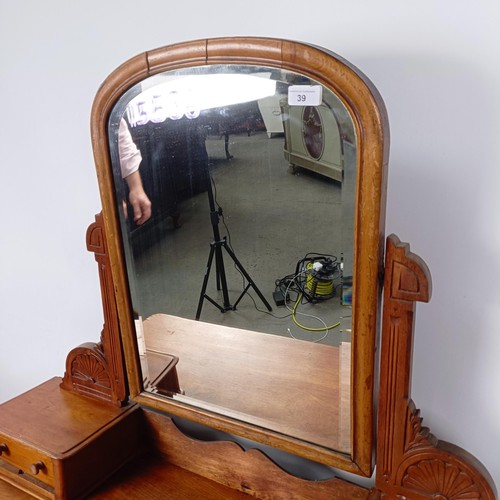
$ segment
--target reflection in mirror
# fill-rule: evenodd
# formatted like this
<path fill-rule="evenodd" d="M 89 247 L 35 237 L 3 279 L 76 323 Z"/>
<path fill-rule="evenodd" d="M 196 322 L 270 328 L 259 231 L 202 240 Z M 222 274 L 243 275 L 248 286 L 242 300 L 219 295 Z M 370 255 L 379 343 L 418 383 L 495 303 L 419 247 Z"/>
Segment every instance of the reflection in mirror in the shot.
<path fill-rule="evenodd" d="M 166 72 L 150 77 L 134 86 L 117 102 L 109 121 L 109 135 L 118 210 L 121 217 L 123 245 L 145 389 L 157 394 L 341 452 L 351 452 L 350 357 L 356 168 L 356 140 L 352 118 L 334 92 L 301 74 L 274 68 L 245 65 L 214 65 Z"/>

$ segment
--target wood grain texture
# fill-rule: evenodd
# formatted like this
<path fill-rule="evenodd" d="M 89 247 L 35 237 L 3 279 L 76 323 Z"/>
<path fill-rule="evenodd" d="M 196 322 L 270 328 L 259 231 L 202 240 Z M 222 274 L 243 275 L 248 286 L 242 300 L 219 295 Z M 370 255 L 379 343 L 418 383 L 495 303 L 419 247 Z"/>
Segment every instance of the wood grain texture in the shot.
<path fill-rule="evenodd" d="M 1 460 L 8 464 L 0 468 L 0 476 L 21 488 L 37 494 L 49 494 L 58 498 L 74 498 L 87 492 L 119 468 L 139 451 L 142 445 L 139 437 L 140 423 L 137 405 L 131 405 L 125 408 L 119 408 L 60 389 L 61 378 L 55 377 L 0 406 L 0 442 L 7 444 L 8 451 L 2 453 Z M 43 464 L 39 472 L 33 471 L 31 466 L 39 461 Z"/>
<path fill-rule="evenodd" d="M 111 265 L 107 248 L 107 239 L 105 235 L 101 214 L 97 214 L 94 223 L 89 226 L 86 237 L 88 250 L 94 253 L 98 266 L 103 309 L 104 323 L 100 343 L 86 343 L 74 349 L 68 354 L 66 362 L 66 371 L 61 385 L 64 389 L 85 395 L 120 407 L 125 404 L 128 396 L 121 340 L 113 282 L 110 269 Z"/>
<path fill-rule="evenodd" d="M 292 436 L 346 453 L 350 453 L 350 400 L 341 405 L 340 391 L 341 379 L 338 347 L 303 341 L 251 331 L 199 322 L 196 330 L 192 328 L 192 321 L 170 315 L 156 314 L 144 321 L 143 328 L 147 355 L 172 354 L 180 359 L 176 369 L 183 395 L 173 395 L 174 399 L 205 407 L 279 433 Z M 340 427 L 345 418 L 345 428 Z M 347 386 L 351 382 L 348 375 Z"/>
<path fill-rule="evenodd" d="M 9 482 L 5 480 L 0 480 L 0 498 L 6 500 L 32 500 L 38 496 L 38 498 L 52 498 L 48 493 L 47 496 L 41 496 L 44 495 L 40 493 L 38 494 L 34 492 L 29 493 L 28 491 L 24 491 L 15 486 Z"/>
<path fill-rule="evenodd" d="M 400 242 L 396 236 L 391 235 L 387 240 L 380 383 L 378 426 L 376 489 L 381 498 L 409 498 L 413 499 L 434 498 L 455 500 L 464 499 L 477 499 L 492 500 L 496 498 L 496 490 L 490 475 L 478 460 L 457 446 L 440 441 L 422 424 L 422 419 L 411 398 L 411 361 L 415 308 L 416 301 L 426 302 L 430 299 L 431 289 L 430 274 L 424 262 L 409 250 L 409 246 Z"/>
<path fill-rule="evenodd" d="M 145 410 L 144 414 L 150 427 L 153 441 L 168 462 L 195 473 L 260 499 L 274 500 L 307 499 L 323 500 L 367 499 L 368 490 L 351 483 L 336 478 L 320 481 L 307 481 L 288 474 L 275 464 L 261 452 L 256 449 L 245 451 L 237 444 L 230 442 L 204 442 L 184 436 L 170 419 L 160 414 Z"/>
<path fill-rule="evenodd" d="M 373 423 L 373 392 L 375 361 L 375 341 L 379 327 L 380 276 L 383 263 L 383 241 L 385 221 L 386 178 L 389 136 L 387 116 L 383 102 L 375 88 L 363 74 L 341 58 L 325 50 L 302 43 L 269 38 L 245 37 L 230 37 L 186 42 L 161 48 L 136 56 L 113 72 L 103 84 L 94 101 L 91 122 L 94 155 L 102 200 L 104 231 L 107 241 L 112 276 L 131 396 L 142 403 L 182 415 L 191 412 L 190 417 L 207 423 L 207 415 L 205 411 L 153 398 L 142 393 L 143 389 L 130 302 L 116 210 L 109 147 L 106 135 L 107 119 L 119 97 L 134 83 L 165 70 L 208 64 L 228 63 L 262 65 L 297 71 L 318 81 L 336 93 L 351 113 L 356 131 L 358 148 L 355 229 L 353 328 L 351 403 L 351 417 L 352 435 L 350 456 L 339 454 L 324 447 L 320 449 L 294 437 L 273 437 L 273 444 L 278 447 L 359 474 L 369 476 L 372 471 Z M 216 416 L 216 425 L 226 430 L 258 440 L 266 439 L 265 433 L 255 425 L 243 422 L 239 426 L 231 419 L 224 421 Z"/>
<path fill-rule="evenodd" d="M 193 473 L 189 471 L 168 463 L 153 455 L 146 455 L 140 457 L 120 471 L 117 475 L 103 485 L 87 498 L 94 500 L 108 499 L 119 500 L 187 500 L 191 499 L 218 500 L 249 499 L 248 495 Z"/>

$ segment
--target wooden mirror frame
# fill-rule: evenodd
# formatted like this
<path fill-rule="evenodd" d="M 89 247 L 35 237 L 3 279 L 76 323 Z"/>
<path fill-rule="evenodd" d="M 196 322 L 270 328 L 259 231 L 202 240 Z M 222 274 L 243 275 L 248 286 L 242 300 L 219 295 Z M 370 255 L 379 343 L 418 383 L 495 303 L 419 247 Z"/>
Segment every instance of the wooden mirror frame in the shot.
<path fill-rule="evenodd" d="M 73 349 L 67 356 L 64 378 L 55 377 L 0 406 L 0 498 L 85 498 L 97 489 L 97 498 L 133 497 L 162 498 L 170 491 L 179 498 L 300 498 L 324 500 L 366 499 L 496 499 L 498 493 L 490 475 L 478 460 L 460 447 L 438 440 L 422 422 L 422 418 L 411 397 L 412 352 L 416 301 L 428 302 L 431 292 L 430 274 L 424 262 L 393 234 L 386 239 L 385 266 L 380 269 L 385 187 L 386 150 L 374 142 L 383 140 L 387 122 L 381 105 L 376 114 L 378 96 L 368 83 L 344 62 L 310 46 L 276 40 L 250 38 L 209 40 L 177 45 L 138 56 L 114 72 L 100 90 L 92 118 L 94 144 L 104 211 L 87 230 L 87 246 L 98 262 L 104 318 L 100 342 L 88 342 Z M 372 423 L 377 435 L 375 484 L 365 487 L 337 477 L 321 480 L 303 480 L 284 471 L 260 450 L 246 449 L 234 442 L 206 442 L 184 435 L 164 410 L 166 405 L 142 394 L 137 353 L 114 204 L 106 128 L 108 114 L 123 91 L 150 73 L 173 67 L 186 67 L 193 59 L 204 65 L 210 56 L 210 61 L 255 62 L 297 68 L 306 62 L 313 77 L 322 82 L 325 73 L 338 82 L 357 85 L 369 104 L 345 101 L 359 111 L 363 126 L 362 159 L 376 163 L 362 166 L 363 188 L 357 192 L 359 204 L 372 194 L 379 211 L 371 226 L 358 223 L 356 237 L 364 246 L 357 259 L 366 266 L 366 259 L 374 261 L 363 269 L 371 279 L 363 284 L 363 294 L 379 288 L 378 272 L 383 270 L 383 307 L 380 350 L 380 379 L 374 382 L 373 359 L 378 323 L 378 292 L 372 295 L 374 308 L 368 317 L 358 318 L 362 325 L 371 327 L 367 334 L 371 344 L 356 352 L 355 361 L 369 366 L 357 366 L 352 379 L 357 390 L 364 383 L 366 392 L 358 391 L 352 405 L 366 406 L 353 420 L 354 450 L 351 457 L 305 446 L 301 441 L 279 441 L 274 434 L 232 422 L 217 415 L 170 405 L 173 414 L 183 415 L 216 428 L 223 429 L 367 476 L 371 469 Z M 377 421 L 374 425 L 372 388 L 378 387 Z M 376 181 L 375 186 L 365 186 L 367 179 Z M 369 390 L 367 401 L 361 398 Z"/>
<path fill-rule="evenodd" d="M 359 475 L 370 476 L 372 472 L 374 423 L 373 389 L 375 380 L 375 347 L 379 329 L 379 316 L 384 237 L 386 180 L 389 140 L 388 123 L 384 105 L 377 91 L 366 77 L 344 60 L 319 48 L 296 42 L 265 38 L 220 38 L 176 44 L 141 54 L 129 60 L 112 73 L 101 86 L 95 99 L 91 117 L 92 140 L 102 202 L 103 228 L 105 233 L 111 278 L 116 300 L 117 327 L 121 333 L 120 343 L 123 349 L 130 397 L 136 402 L 151 407 L 297 454 Z M 341 99 L 351 115 L 356 132 L 357 144 L 357 176 L 354 248 L 354 269 L 353 336 L 351 365 L 351 435 L 352 453 L 345 454 L 226 417 L 143 392 L 140 367 L 119 226 L 110 156 L 107 126 L 111 111 L 124 92 L 145 78 L 164 71 L 211 64 L 245 64 L 267 66 L 294 71 L 305 75 L 328 87 Z"/>

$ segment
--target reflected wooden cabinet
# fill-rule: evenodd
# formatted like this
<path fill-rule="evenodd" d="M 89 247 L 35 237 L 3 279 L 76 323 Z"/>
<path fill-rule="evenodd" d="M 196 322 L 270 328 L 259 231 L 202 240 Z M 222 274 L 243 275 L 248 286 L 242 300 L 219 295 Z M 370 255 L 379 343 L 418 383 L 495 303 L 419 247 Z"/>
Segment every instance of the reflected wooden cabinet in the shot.
<path fill-rule="evenodd" d="M 78 346 L 67 355 L 65 377 L 52 379 L 0 406 L 0 498 L 182 498 L 355 499 L 496 498 L 495 484 L 480 462 L 459 447 L 438 440 L 425 426 L 410 394 L 415 303 L 429 301 L 431 293 L 430 275 L 425 263 L 394 235 L 384 238 L 385 189 L 388 145 L 387 116 L 378 92 L 356 69 L 327 51 L 301 43 L 253 37 L 191 41 L 142 54 L 117 69 L 100 88 L 92 113 L 92 136 L 103 209 L 87 232 L 87 246 L 97 260 L 105 323 L 99 340 Z M 168 81 L 185 71 L 220 72 L 221 66 L 258 74 L 258 78 L 276 78 L 283 90 L 289 76 L 313 80 L 337 96 L 337 124 L 348 116 L 353 129 L 338 136 L 351 144 L 355 153 L 356 181 L 353 245 L 353 294 L 350 353 L 347 394 L 336 393 L 332 399 L 347 402 L 348 418 L 345 445 L 303 436 L 299 430 L 280 431 L 261 421 L 254 410 L 239 413 L 183 392 L 183 382 L 203 364 L 219 365 L 222 381 L 202 389 L 213 392 L 231 376 L 224 371 L 239 357 L 247 361 L 240 380 L 251 380 L 252 370 L 259 371 L 261 386 L 235 391 L 238 398 L 262 402 L 262 409 L 281 406 L 295 416 L 283 402 L 288 395 L 296 395 L 298 386 L 309 388 L 312 402 L 324 389 L 306 363 L 290 356 L 290 339 L 267 333 L 252 332 L 237 346 L 237 336 L 245 331 L 161 314 L 145 319 L 146 349 L 137 344 L 136 317 L 121 230 L 121 204 L 114 176 L 112 123 L 127 107 L 121 96 L 156 74 Z M 157 353 L 159 344 L 183 327 L 194 341 L 219 339 L 207 360 L 201 347 L 189 365 L 185 360 L 194 353 L 185 340 L 182 355 Z M 332 468 L 328 479 L 298 478 L 275 463 L 277 456 Z M 265 385 L 279 383 L 273 375 L 272 349 L 281 355 L 280 374 L 286 373 L 286 391 L 271 393 Z M 309 154 L 316 158 L 330 135 L 323 130 L 304 140 Z M 333 350 L 332 345 L 304 351 L 320 373 L 319 357 Z M 377 466 L 371 487 L 356 485 L 356 476 L 369 478 Z M 209 442 L 192 433 L 193 425 L 211 435 Z M 353 473 L 349 481 L 336 477 L 335 469 Z M 326 424 L 338 425 L 339 417 L 327 411 Z M 156 361 L 143 359 L 148 350 L 157 354 Z M 306 110 L 312 120 L 318 110 Z M 150 133 L 136 141 L 151 141 Z M 146 364 L 153 378 L 144 377 Z M 156 329 L 156 340 L 151 340 L 152 329 Z M 151 149 L 143 149 L 146 159 Z M 287 372 L 286 363 L 295 368 Z"/>

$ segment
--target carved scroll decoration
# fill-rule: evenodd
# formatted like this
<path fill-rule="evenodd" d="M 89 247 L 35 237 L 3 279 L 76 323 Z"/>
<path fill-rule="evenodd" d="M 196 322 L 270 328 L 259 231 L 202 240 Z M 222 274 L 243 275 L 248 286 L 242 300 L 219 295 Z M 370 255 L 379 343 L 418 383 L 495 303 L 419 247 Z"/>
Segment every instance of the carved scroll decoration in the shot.
<path fill-rule="evenodd" d="M 419 412 L 410 398 L 411 360 L 413 337 L 413 325 L 416 301 L 428 302 L 430 295 L 430 275 L 424 262 L 409 251 L 408 245 L 400 242 L 394 234 L 387 239 L 385 274 L 379 403 L 376 488 L 372 490 L 372 498 L 461 500 L 470 499 L 496 499 L 495 485 L 485 468 L 473 457 L 459 447 L 436 439 L 423 424 Z"/>
<path fill-rule="evenodd" d="M 99 343 L 85 343 L 74 349 L 67 356 L 65 373 L 61 386 L 65 389 L 116 405 L 121 407 L 126 401 L 127 395 L 120 334 L 114 290 L 105 235 L 101 213 L 95 216 L 95 222 L 89 226 L 86 236 L 87 249 L 95 254 L 95 258 L 98 264 L 104 319 L 104 324 Z"/>

